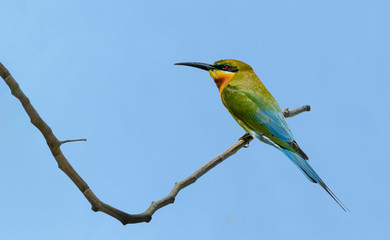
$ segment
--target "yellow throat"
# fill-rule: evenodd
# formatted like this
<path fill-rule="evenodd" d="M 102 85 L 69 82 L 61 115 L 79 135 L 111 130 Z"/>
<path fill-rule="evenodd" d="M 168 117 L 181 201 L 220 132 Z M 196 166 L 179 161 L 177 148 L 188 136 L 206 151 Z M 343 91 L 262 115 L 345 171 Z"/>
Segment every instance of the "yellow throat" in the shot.
<path fill-rule="evenodd" d="M 216 84 L 219 90 L 220 93 L 220 95 L 223 89 L 230 80 L 234 77 L 235 73 L 222 71 L 220 70 L 215 69 L 213 70 L 208 70 L 209 74 Z"/>

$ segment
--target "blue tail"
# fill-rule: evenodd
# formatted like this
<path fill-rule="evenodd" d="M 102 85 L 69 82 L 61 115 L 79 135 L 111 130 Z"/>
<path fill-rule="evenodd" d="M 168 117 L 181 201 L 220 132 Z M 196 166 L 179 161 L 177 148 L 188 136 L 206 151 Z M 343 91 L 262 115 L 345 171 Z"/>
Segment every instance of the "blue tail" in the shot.
<path fill-rule="evenodd" d="M 267 137 L 262 135 L 255 132 L 251 132 L 251 135 L 257 138 L 261 141 L 274 147 L 278 149 L 284 153 L 304 174 L 311 182 L 320 184 L 320 185 L 337 203 L 344 211 L 349 211 L 348 209 L 337 197 L 327 186 L 318 175 L 310 165 L 307 160 L 303 159 L 300 155 L 282 147 L 275 143 Z"/>
<path fill-rule="evenodd" d="M 344 211 L 349 211 L 348 209 L 337 197 L 327 186 L 318 175 L 310 165 L 307 160 L 304 159 L 299 155 L 287 149 L 282 148 L 278 148 L 298 167 L 311 182 L 320 184 L 323 189 L 331 196 Z"/>
<path fill-rule="evenodd" d="M 321 178 L 318 175 L 310 165 L 307 160 L 303 159 L 302 157 L 295 153 L 287 149 L 281 148 L 279 149 L 298 167 L 310 181 L 314 183 L 318 183 L 322 182 Z"/>

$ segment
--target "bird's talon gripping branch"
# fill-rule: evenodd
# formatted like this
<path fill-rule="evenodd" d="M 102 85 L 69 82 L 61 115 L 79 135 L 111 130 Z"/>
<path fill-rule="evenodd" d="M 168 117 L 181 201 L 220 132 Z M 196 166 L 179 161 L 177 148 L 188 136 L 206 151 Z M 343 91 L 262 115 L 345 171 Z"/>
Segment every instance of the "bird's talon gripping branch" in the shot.
<path fill-rule="evenodd" d="M 245 148 L 249 148 L 249 144 L 251 140 L 252 142 L 253 138 L 249 133 L 245 133 L 242 137 L 239 137 L 241 138 L 237 140 L 242 141 L 244 141 L 246 144 L 242 147 Z"/>
<path fill-rule="evenodd" d="M 243 147 L 245 148 L 249 148 L 249 144 L 252 139 L 253 141 L 253 137 L 248 133 L 244 134 L 243 136 L 239 138 L 239 141 L 242 141 L 246 143 Z"/>
<path fill-rule="evenodd" d="M 244 135 L 239 138 L 239 140 L 241 140 L 245 142 L 246 142 L 250 140 L 254 138 L 248 133 L 245 133 Z"/>

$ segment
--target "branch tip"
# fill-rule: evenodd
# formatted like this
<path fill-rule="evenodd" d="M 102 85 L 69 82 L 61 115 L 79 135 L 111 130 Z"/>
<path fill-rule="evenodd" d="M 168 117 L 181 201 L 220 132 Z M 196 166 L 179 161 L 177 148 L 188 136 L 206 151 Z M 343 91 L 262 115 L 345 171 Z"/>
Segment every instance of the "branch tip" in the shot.
<path fill-rule="evenodd" d="M 75 140 L 70 140 L 60 141 L 60 145 L 64 144 L 65 143 L 74 142 L 83 141 L 87 141 L 87 139 L 73 139 Z"/>
<path fill-rule="evenodd" d="M 0 76 L 5 80 L 10 74 L 9 72 L 1 62 L 0 63 Z M 12 89 L 11 90 L 12 92 Z"/>
<path fill-rule="evenodd" d="M 283 110 L 282 111 L 284 115 L 286 118 L 295 116 L 299 114 L 304 112 L 309 111 L 311 110 L 311 106 L 309 105 L 304 105 L 300 107 L 292 110 L 290 110 L 287 108 Z"/>

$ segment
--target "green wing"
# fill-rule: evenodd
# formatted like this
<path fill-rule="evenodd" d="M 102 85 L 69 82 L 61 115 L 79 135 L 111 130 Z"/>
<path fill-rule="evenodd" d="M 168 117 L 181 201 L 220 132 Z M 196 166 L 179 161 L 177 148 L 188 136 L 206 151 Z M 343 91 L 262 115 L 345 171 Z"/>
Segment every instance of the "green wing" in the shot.
<path fill-rule="evenodd" d="M 280 108 L 274 99 L 267 90 L 263 94 L 241 89 L 237 86 L 232 86 L 228 85 L 223 90 L 221 96 L 223 103 L 232 115 L 237 121 L 247 132 L 254 131 L 260 135 L 264 135 L 277 144 L 282 147 L 290 150 L 296 152 L 291 146 L 290 142 L 294 142 L 293 136 L 286 122 L 283 114 Z"/>

